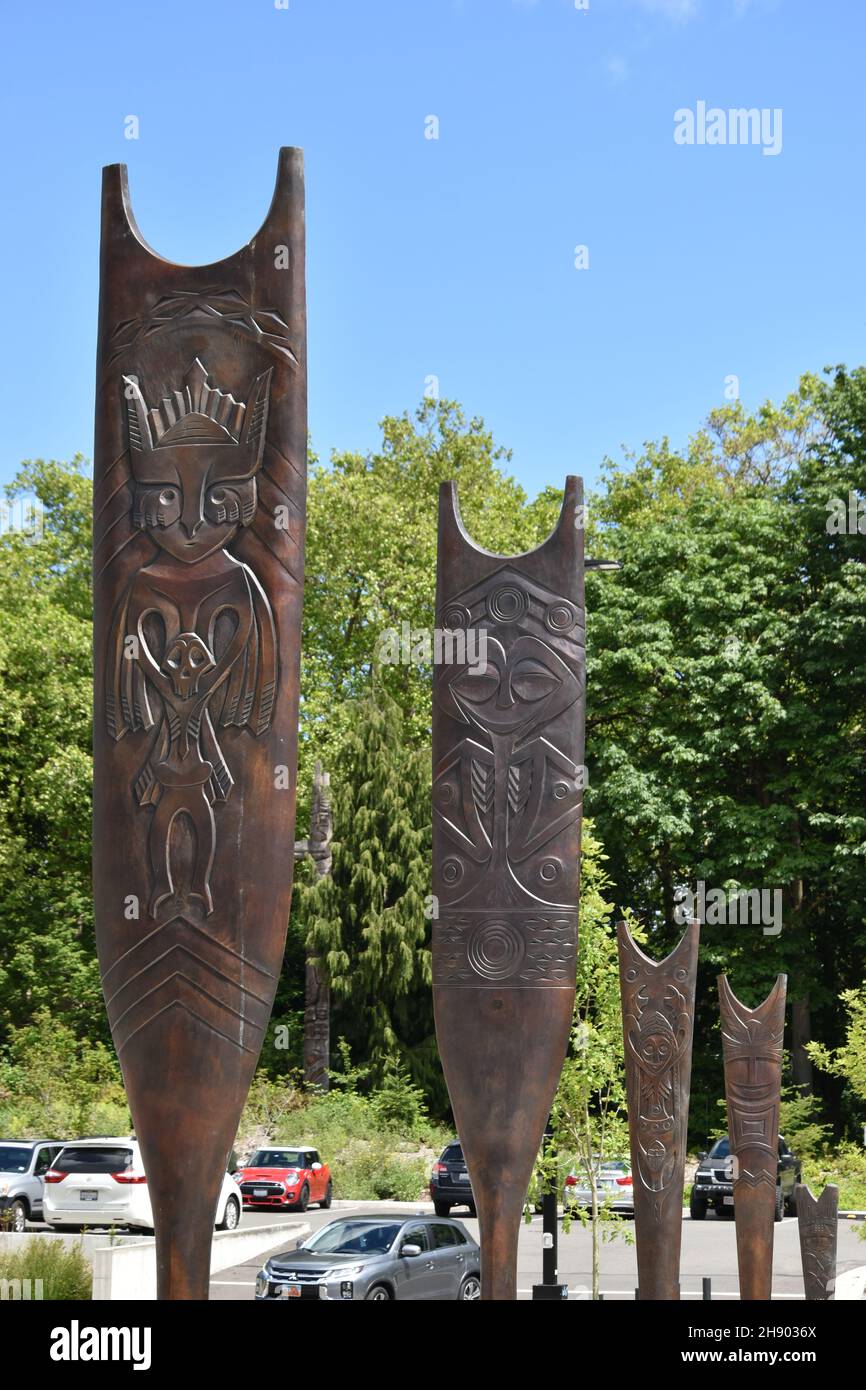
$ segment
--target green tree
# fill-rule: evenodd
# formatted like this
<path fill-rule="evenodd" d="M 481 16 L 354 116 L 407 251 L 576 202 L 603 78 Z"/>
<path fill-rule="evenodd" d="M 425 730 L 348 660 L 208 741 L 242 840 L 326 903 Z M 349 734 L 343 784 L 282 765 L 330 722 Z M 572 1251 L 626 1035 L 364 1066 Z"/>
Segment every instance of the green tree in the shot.
<path fill-rule="evenodd" d="M 592 1193 L 591 1208 L 577 1213 L 583 1225 L 590 1225 L 592 1240 L 592 1297 L 598 1299 L 601 1243 L 628 1233 L 618 1214 L 598 1201 L 598 1182 L 602 1163 L 629 1153 L 617 944 L 606 893 L 610 885 L 604 866 L 604 854 L 590 824 L 584 823 L 583 832 L 576 1001 L 571 1045 L 563 1069 L 552 1113 L 554 1165 L 561 1181 L 563 1164 L 574 1160 L 579 1178 L 588 1178 Z M 571 1217 L 566 1209 L 566 1228 Z"/>
<path fill-rule="evenodd" d="M 428 1086 L 436 1077 L 430 981 L 430 922 L 427 915 L 430 878 L 429 758 L 406 748 L 401 711 L 389 696 L 378 689 L 345 712 L 347 731 L 332 770 L 334 829 L 332 875 L 299 887 L 293 909 L 293 927 L 327 968 L 335 1009 L 335 1030 L 347 1039 L 353 1056 L 368 1063 L 373 1084 L 385 1078 L 392 1058 L 403 1058 L 416 1081 Z"/>

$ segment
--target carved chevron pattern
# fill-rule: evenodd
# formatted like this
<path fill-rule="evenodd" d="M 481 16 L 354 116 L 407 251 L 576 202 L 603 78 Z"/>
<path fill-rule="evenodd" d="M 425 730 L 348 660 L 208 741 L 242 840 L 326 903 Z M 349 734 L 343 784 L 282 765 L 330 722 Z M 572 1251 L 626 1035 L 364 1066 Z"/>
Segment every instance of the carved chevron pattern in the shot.
<path fill-rule="evenodd" d="M 104 975 L 106 1002 L 114 1039 L 119 1055 L 132 1039 L 170 1011 L 177 1008 L 197 1021 L 202 1027 L 242 1050 L 257 1056 L 271 1011 L 276 976 L 223 945 L 186 919 L 178 917 L 157 928 L 123 956 Z M 229 972 L 242 974 L 246 982 L 240 985 Z"/>

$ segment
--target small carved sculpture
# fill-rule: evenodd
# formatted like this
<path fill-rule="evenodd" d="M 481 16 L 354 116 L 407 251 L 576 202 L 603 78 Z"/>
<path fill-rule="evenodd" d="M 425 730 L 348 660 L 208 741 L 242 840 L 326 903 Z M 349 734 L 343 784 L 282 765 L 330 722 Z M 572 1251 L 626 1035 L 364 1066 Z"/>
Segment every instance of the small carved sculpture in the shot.
<path fill-rule="evenodd" d="M 780 1097 L 786 987 L 786 976 L 780 974 L 768 998 L 754 1009 L 748 1009 L 734 995 L 724 974 L 718 978 L 720 1000 L 728 1126 L 733 1169 L 733 1186 L 740 1292 L 742 1301 L 771 1300 L 772 1266 L 778 1155 Z"/>
<path fill-rule="evenodd" d="M 623 921 L 617 927 L 638 1268 L 640 1300 L 678 1300 L 684 1170 L 686 1152 L 699 926 L 692 920 L 679 944 L 659 963 L 652 960 L 636 945 Z"/>
<path fill-rule="evenodd" d="M 795 1197 L 806 1300 L 811 1301 L 833 1301 L 835 1296 L 839 1188 L 834 1185 L 827 1185 L 817 1200 L 806 1185 L 796 1184 Z"/>
<path fill-rule="evenodd" d="M 583 775 L 584 633 L 582 494 L 579 479 L 568 478 L 560 521 L 546 543 L 516 558 L 496 556 L 475 546 L 461 525 L 453 483 L 441 488 L 437 590 L 437 627 L 454 637 L 449 657 L 435 668 L 433 702 L 433 889 L 439 910 L 433 921 L 433 982 L 437 1040 L 481 1224 L 483 1300 L 516 1298 L 516 1251 L 523 1202 L 566 1052 L 574 1002 Z"/>

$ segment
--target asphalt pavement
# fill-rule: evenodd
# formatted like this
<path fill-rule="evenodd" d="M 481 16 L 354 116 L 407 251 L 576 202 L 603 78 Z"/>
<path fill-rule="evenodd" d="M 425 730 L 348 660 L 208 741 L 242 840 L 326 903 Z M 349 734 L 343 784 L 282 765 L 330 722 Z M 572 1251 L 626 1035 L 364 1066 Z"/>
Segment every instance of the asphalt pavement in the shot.
<path fill-rule="evenodd" d="M 685 1212 L 682 1233 L 681 1296 L 686 1299 L 701 1299 L 703 1276 L 711 1277 L 713 1298 L 736 1300 L 738 1294 L 734 1221 L 709 1214 L 703 1222 L 693 1222 Z M 788 1216 L 775 1227 L 773 1299 L 803 1300 L 803 1286 L 797 1220 Z M 558 1257 L 560 1281 L 568 1284 L 571 1300 L 588 1299 L 591 1286 L 591 1233 L 575 1222 L 566 1236 L 560 1222 Z M 606 1299 L 633 1299 L 637 1276 L 635 1248 L 619 1238 L 601 1248 L 601 1291 Z M 532 1284 L 542 1280 L 542 1217 L 535 1216 L 521 1228 L 518 1261 L 518 1299 L 530 1300 Z M 327 1212 L 311 1207 L 303 1218 L 314 1230 L 339 1216 L 381 1215 L 391 1210 L 408 1216 L 413 1211 L 433 1212 L 431 1203 L 403 1204 L 341 1202 Z M 268 1256 L 263 1256 L 220 1273 L 211 1282 L 210 1299 L 253 1299 L 256 1274 Z M 840 1220 L 838 1236 L 838 1273 L 865 1264 L 864 1243 L 858 1239 L 852 1222 Z M 299 1220 L 296 1212 L 280 1217 L 271 1212 L 244 1212 L 244 1226 Z M 464 1210 L 455 1208 L 451 1215 L 462 1221 L 473 1238 L 478 1240 L 478 1222 Z M 626 1220 L 621 1228 L 633 1237 L 634 1223 Z M 287 1243 L 270 1252 L 293 1249 L 295 1245 Z"/>

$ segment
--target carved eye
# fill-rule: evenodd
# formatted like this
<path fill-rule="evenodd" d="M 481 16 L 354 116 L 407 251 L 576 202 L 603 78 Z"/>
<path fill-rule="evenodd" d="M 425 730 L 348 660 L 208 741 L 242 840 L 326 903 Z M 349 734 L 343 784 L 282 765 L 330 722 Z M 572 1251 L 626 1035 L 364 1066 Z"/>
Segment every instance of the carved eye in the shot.
<path fill-rule="evenodd" d="M 521 700 L 527 702 L 536 702 L 549 695 L 560 683 L 557 677 L 541 664 L 531 660 L 525 660 L 518 663 L 511 680 L 512 691 Z"/>
<path fill-rule="evenodd" d="M 172 503 L 176 497 L 176 493 L 174 489 L 168 488 L 160 492 L 159 499 L 160 504 L 164 506 Z"/>
<path fill-rule="evenodd" d="M 190 665 L 194 668 L 200 667 L 205 661 L 205 654 L 203 650 L 195 647 L 191 652 L 189 657 Z"/>
<path fill-rule="evenodd" d="M 180 664 L 181 656 L 179 649 L 173 649 L 167 658 L 167 664 L 173 669 L 178 669 Z"/>
<path fill-rule="evenodd" d="M 217 505 L 222 505 L 227 499 L 227 493 L 222 489 L 213 489 L 211 493 L 211 501 Z"/>
<path fill-rule="evenodd" d="M 471 702 L 482 703 L 491 698 L 498 690 L 500 683 L 500 675 L 495 667 L 488 666 L 482 670 L 476 671 L 470 669 L 464 672 L 453 684 L 453 689 L 464 698 Z"/>

